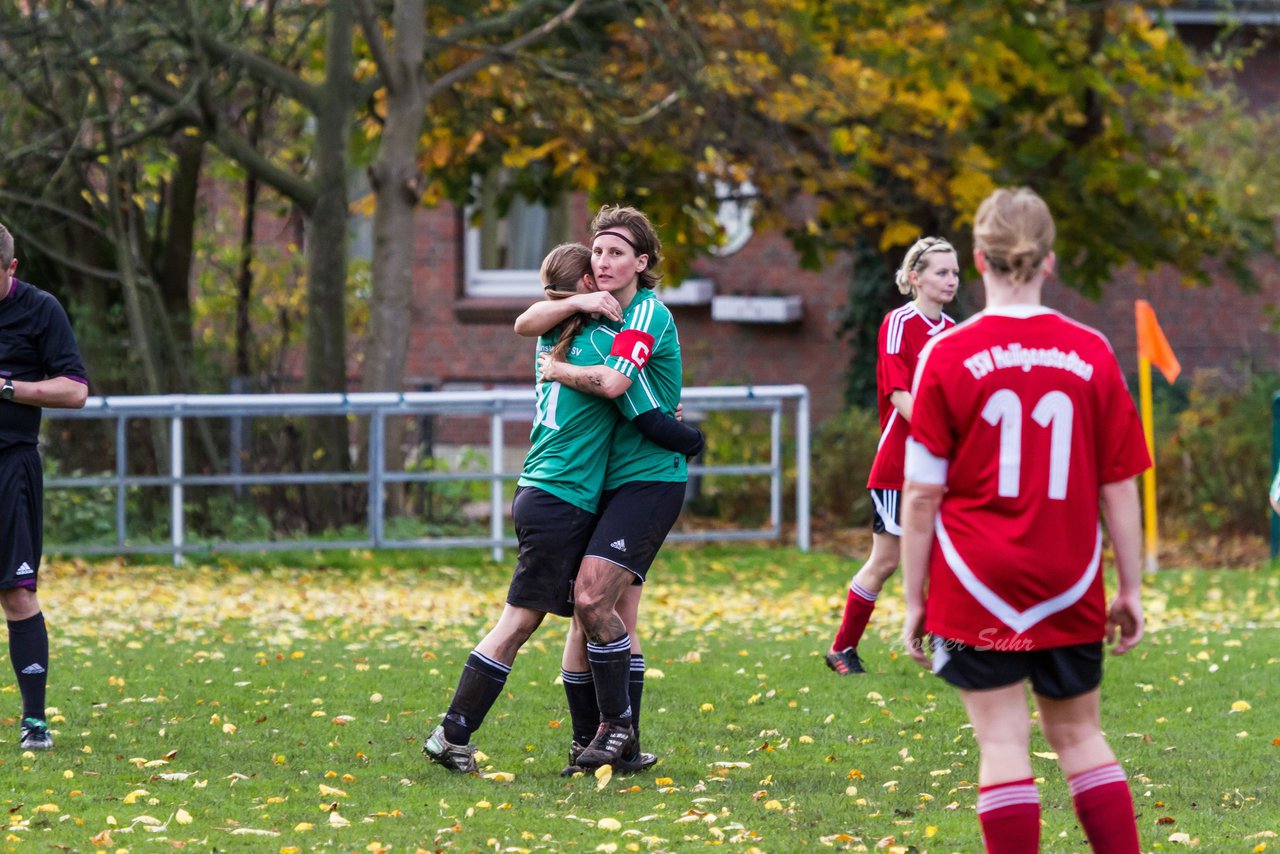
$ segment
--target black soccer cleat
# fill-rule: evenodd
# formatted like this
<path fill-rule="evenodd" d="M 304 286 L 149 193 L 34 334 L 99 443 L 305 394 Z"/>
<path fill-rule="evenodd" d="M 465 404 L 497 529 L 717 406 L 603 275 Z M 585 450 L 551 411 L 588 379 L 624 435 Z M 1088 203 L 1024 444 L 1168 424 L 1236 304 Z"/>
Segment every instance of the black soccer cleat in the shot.
<path fill-rule="evenodd" d="M 592 741 L 577 757 L 577 766 L 589 771 L 605 765 L 610 765 L 617 769 L 621 768 L 624 756 L 634 756 L 638 754 L 638 744 L 634 730 L 629 724 L 620 725 L 603 721 Z"/>
<path fill-rule="evenodd" d="M 632 773 L 646 770 L 656 764 L 658 757 L 652 753 L 641 752 L 637 749 L 635 753 L 629 757 L 620 758 L 617 763 L 611 763 L 617 773 Z M 576 742 L 572 742 L 569 751 L 569 765 L 562 770 L 561 776 L 570 777 L 578 773 L 589 773 L 592 769 L 582 767 L 579 761 L 580 756 L 588 748 Z"/>
<path fill-rule="evenodd" d="M 866 672 L 855 648 L 848 648 L 840 651 L 831 651 L 825 657 L 826 665 L 833 671 L 842 676 L 861 674 Z"/>

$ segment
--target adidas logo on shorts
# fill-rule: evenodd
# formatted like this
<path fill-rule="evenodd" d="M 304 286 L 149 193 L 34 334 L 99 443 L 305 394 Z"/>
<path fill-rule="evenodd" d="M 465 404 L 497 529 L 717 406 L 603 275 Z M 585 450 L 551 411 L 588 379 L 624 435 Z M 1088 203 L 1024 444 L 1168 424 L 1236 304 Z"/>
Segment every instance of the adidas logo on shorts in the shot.
<path fill-rule="evenodd" d="M 29 665 L 21 671 L 25 675 L 37 675 L 46 672 L 44 667 L 38 663 L 34 663 Z"/>
<path fill-rule="evenodd" d="M 18 576 L 34 574 L 34 571 L 28 563 L 24 561 L 14 573 Z"/>
<path fill-rule="evenodd" d="M 626 551 L 626 546 L 625 539 L 620 539 L 610 544 L 613 549 L 624 552 Z"/>

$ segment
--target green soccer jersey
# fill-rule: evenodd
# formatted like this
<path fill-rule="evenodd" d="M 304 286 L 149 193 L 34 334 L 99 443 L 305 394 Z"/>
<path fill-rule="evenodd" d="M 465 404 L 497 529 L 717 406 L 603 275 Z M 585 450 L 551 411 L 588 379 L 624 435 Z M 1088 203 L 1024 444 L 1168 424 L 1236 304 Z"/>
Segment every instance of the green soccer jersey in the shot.
<path fill-rule="evenodd" d="M 633 382 L 627 392 L 615 401 L 624 418 L 615 428 L 604 488 L 612 489 L 623 484 L 638 481 L 685 482 L 688 477 L 686 460 L 682 454 L 662 448 L 642 435 L 630 419 L 657 407 L 663 414 L 673 416 L 680 401 L 682 386 L 682 360 L 676 325 L 670 311 L 649 288 L 640 289 L 627 308 L 620 329 L 603 328 L 592 339 L 598 346 L 602 335 L 609 338 L 605 364 L 627 376 Z"/>
<path fill-rule="evenodd" d="M 558 382 L 540 383 L 536 385 L 537 399 L 535 418 L 530 436 L 531 444 L 518 485 L 536 487 L 589 512 L 596 512 L 604 483 L 609 447 L 618 417 L 617 410 L 611 400 L 579 392 Z M 603 358 L 594 347 L 588 346 L 594 324 L 576 336 L 568 352 L 568 364 L 590 366 L 602 364 Z M 559 331 L 553 330 L 538 339 L 537 354 L 548 352 L 555 346 Z"/>

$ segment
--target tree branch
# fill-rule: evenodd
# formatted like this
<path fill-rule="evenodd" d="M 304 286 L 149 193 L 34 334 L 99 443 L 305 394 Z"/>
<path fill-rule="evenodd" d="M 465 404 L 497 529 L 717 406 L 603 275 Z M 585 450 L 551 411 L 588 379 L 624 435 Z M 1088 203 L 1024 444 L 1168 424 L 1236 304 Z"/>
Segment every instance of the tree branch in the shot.
<path fill-rule="evenodd" d="M 393 63 L 373 9 L 369 0 L 355 0 L 355 6 L 359 20 L 375 64 L 379 70 L 379 75 L 390 89 L 397 84 Z"/>
<path fill-rule="evenodd" d="M 453 69 L 435 80 L 426 90 L 425 100 L 428 104 L 438 95 L 446 91 L 457 82 L 467 78 L 498 59 L 508 61 L 521 49 L 540 40 L 574 18 L 585 4 L 586 0 L 575 0 L 570 5 L 552 18 L 540 25 L 481 56 L 476 57 Z"/>
<path fill-rule="evenodd" d="M 191 9 L 191 37 L 195 45 L 217 63 L 233 63 L 243 68 L 251 78 L 292 98 L 314 113 L 321 109 L 321 96 L 317 88 L 286 68 L 259 55 L 225 44 L 200 25 L 200 18 Z"/>

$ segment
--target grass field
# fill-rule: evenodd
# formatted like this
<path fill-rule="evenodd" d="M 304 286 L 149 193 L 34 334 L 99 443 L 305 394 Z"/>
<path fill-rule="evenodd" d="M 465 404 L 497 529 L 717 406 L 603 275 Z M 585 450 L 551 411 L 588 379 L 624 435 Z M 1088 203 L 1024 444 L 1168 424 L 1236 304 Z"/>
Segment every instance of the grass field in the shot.
<path fill-rule="evenodd" d="M 864 652 L 871 674 L 839 679 L 820 658 L 838 619 L 852 563 L 829 554 L 738 546 L 666 550 L 652 574 L 641 618 L 649 670 L 642 715 L 645 748 L 662 756 L 653 772 L 629 777 L 559 777 L 570 736 L 562 688 L 555 683 L 565 623 L 552 617 L 517 661 L 506 691 L 475 740 L 486 756 L 480 777 L 451 776 L 421 757 L 421 741 L 447 706 L 462 662 L 499 607 L 509 568 L 470 554 L 303 556 L 295 568 L 254 569 L 250 563 L 185 568 L 58 562 L 42 570 L 42 598 L 52 633 L 50 707 L 58 748 L 49 754 L 22 753 L 17 746 L 18 695 L 5 678 L 0 767 L 0 851 L 536 851 L 689 851 L 722 845 L 740 851 L 888 850 L 944 852 L 980 850 L 974 813 L 977 755 L 959 703 L 951 690 L 892 649 L 902 611 L 896 580 L 882 598 Z M 1107 661 L 1103 724 L 1132 782 L 1145 850 L 1280 851 L 1280 709 L 1275 704 L 1280 666 L 1280 588 L 1274 571 L 1171 571 L 1149 581 L 1147 641 L 1132 655 Z M 1085 851 L 1066 788 L 1042 739 L 1033 744 L 1044 806 L 1044 851 Z"/>

